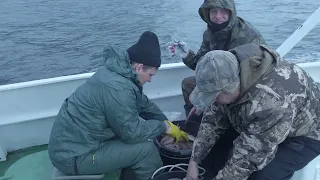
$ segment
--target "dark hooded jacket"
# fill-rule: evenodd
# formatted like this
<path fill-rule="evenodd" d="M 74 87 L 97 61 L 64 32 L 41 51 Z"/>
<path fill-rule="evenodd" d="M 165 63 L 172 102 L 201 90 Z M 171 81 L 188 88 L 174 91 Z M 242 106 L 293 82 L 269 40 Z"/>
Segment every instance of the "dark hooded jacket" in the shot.
<path fill-rule="evenodd" d="M 200 48 L 196 54 L 190 50 L 187 56 L 183 61 L 185 65 L 194 70 L 198 62 L 203 55 L 212 50 L 229 50 L 238 46 L 249 43 L 266 44 L 264 39 L 258 30 L 253 27 L 250 23 L 241 18 L 237 16 L 234 0 L 205 0 L 199 9 L 199 14 L 203 21 L 206 22 L 208 27 L 203 34 L 203 38 L 202 43 Z M 211 8 L 224 8 L 229 9 L 231 13 L 227 26 L 221 30 L 213 32 L 210 28 L 213 24 L 210 20 L 209 13 Z"/>

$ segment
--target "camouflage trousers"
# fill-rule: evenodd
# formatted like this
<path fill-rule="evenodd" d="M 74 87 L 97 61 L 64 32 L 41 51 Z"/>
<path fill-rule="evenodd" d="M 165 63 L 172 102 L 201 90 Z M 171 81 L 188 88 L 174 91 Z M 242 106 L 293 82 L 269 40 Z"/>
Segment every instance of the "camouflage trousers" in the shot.
<path fill-rule="evenodd" d="M 189 111 L 190 111 L 193 106 L 189 99 L 189 97 L 196 85 L 196 83 L 195 76 L 193 76 L 185 78 L 182 82 L 182 92 L 185 103 L 185 107 L 186 111 Z M 188 114 L 187 112 L 185 113 Z"/>
<path fill-rule="evenodd" d="M 253 173 L 247 180 L 289 180 L 293 176 L 294 172 L 299 170 L 306 166 L 307 164 L 320 154 L 320 141 L 315 140 L 307 137 L 300 136 L 298 137 L 294 137 L 288 138 L 282 143 L 278 145 L 278 149 L 274 158 L 268 165 L 261 170 Z M 211 177 L 211 178 L 215 177 L 219 170 L 221 170 L 232 154 L 233 141 L 238 137 L 239 133 L 234 130 L 233 128 L 229 128 L 221 137 L 213 147 L 207 157 L 202 161 L 201 166 L 207 170 L 206 176 Z"/>

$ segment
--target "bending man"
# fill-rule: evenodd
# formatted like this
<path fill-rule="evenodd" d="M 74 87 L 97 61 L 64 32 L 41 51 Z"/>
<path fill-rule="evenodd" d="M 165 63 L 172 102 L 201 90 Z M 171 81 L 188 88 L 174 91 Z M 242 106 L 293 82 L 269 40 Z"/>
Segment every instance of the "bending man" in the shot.
<path fill-rule="evenodd" d="M 108 46 L 104 51 L 104 56 L 105 64 L 89 79 L 64 101 L 55 121 L 53 127 L 48 147 L 49 156 L 54 166 L 61 171 L 65 173 L 74 175 L 81 174 L 102 174 L 115 171 L 120 169 L 124 170 L 129 169 L 133 170 L 136 179 L 141 180 L 146 180 L 150 178 L 155 170 L 163 165 L 155 144 L 149 139 L 153 139 L 162 134 L 166 133 L 177 139 L 187 138 L 186 133 L 181 131 L 175 126 L 167 120 L 167 118 L 160 110 L 142 91 L 142 86 L 147 82 L 151 82 L 152 77 L 156 74 L 158 68 L 161 64 L 161 59 L 160 48 L 157 36 L 153 33 L 148 31 L 142 34 L 138 42 L 130 47 L 127 52 L 115 47 Z"/>
<path fill-rule="evenodd" d="M 197 179 L 198 174 L 197 169 L 198 163 L 206 168 L 214 180 L 260 180 L 289 180 L 294 172 L 301 169 L 320 154 L 320 84 L 316 82 L 302 69 L 296 65 L 284 61 L 280 62 L 280 57 L 275 51 L 264 45 L 251 43 L 226 51 L 218 50 L 208 52 L 198 64 L 195 71 L 197 85 L 189 98 L 196 108 L 205 109 L 197 137 L 195 141 L 191 158 L 188 169 L 188 180 Z"/>

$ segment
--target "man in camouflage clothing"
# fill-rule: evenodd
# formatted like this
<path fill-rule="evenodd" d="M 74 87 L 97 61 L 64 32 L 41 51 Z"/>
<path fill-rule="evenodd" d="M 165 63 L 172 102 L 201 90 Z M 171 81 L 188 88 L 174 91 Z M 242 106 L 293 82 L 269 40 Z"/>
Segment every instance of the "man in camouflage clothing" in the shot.
<path fill-rule="evenodd" d="M 258 30 L 253 27 L 250 23 L 243 19 L 237 16 L 237 13 L 235 5 L 234 0 L 204 0 L 204 2 L 200 7 L 198 12 L 203 21 L 207 23 L 207 29 L 204 31 L 202 43 L 200 48 L 196 54 L 191 50 L 186 50 L 187 52 L 182 57 L 184 64 L 193 70 L 195 70 L 197 64 L 201 57 L 211 50 L 228 50 L 244 44 L 250 43 L 251 42 L 259 44 L 266 44 L 264 39 Z M 192 107 L 192 105 L 189 100 L 189 97 L 196 84 L 194 76 L 192 76 L 184 79 L 182 83 L 182 90 L 184 98 L 186 105 L 185 104 L 186 113 L 188 113 Z"/>
<path fill-rule="evenodd" d="M 291 178 L 294 172 L 302 168 L 320 154 L 320 85 L 316 82 L 303 70 L 299 67 L 286 61 L 280 61 L 279 55 L 267 46 L 251 43 L 226 51 L 218 50 L 208 52 L 198 64 L 195 71 L 195 76 L 197 85 L 190 96 L 190 100 L 196 108 L 204 110 L 203 117 L 198 134 L 194 143 L 192 155 L 189 163 L 187 180 L 197 179 L 198 173 L 197 168 L 199 164 L 207 169 L 214 180 L 287 180 Z"/>

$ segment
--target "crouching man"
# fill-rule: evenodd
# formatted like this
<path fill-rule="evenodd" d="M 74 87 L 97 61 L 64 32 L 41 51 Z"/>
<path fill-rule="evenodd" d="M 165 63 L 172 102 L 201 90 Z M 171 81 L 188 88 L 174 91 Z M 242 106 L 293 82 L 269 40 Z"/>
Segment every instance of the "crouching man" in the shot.
<path fill-rule="evenodd" d="M 167 133 L 178 140 L 182 138 L 187 138 L 186 133 L 179 130 L 179 128 L 168 121 L 166 116 L 160 110 L 142 91 L 142 87 L 146 82 L 150 82 L 161 63 L 160 47 L 157 36 L 153 33 L 148 31 L 142 34 L 138 42 L 125 51 L 115 47 L 108 46 L 104 51 L 104 58 L 105 64 L 89 79 L 64 101 L 54 123 L 51 134 L 48 147 L 49 156 L 53 165 L 62 172 L 72 175 L 85 174 L 102 174 L 119 170 L 124 170 L 131 169 L 135 175 L 129 179 L 146 180 L 150 178 L 156 169 L 162 166 L 162 162 L 156 147 L 151 140 L 162 134 Z"/>
<path fill-rule="evenodd" d="M 250 43 L 227 51 L 218 50 L 207 53 L 197 65 L 195 75 L 197 85 L 190 97 L 190 101 L 199 109 L 204 109 L 203 119 L 196 139 L 194 143 L 193 152 L 188 168 L 188 180 L 197 179 L 198 173 L 197 168 L 199 164 L 207 169 L 209 175 L 215 180 L 289 180 L 296 171 L 301 169 L 320 154 L 320 101 L 320 85 L 313 80 L 306 72 L 296 65 L 280 60 L 279 55 L 267 46 Z"/>

